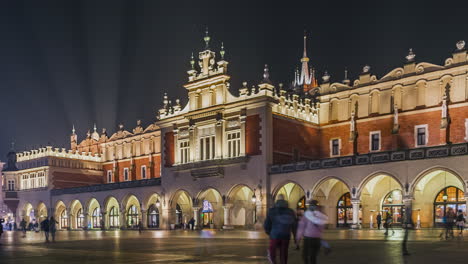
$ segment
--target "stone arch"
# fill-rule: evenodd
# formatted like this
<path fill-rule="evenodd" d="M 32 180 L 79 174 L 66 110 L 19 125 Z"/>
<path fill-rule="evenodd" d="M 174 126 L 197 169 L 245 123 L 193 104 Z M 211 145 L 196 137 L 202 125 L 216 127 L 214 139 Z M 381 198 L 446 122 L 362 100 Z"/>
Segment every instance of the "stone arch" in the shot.
<path fill-rule="evenodd" d="M 286 182 L 277 186 L 274 192 L 273 198 L 275 202 L 281 193 L 284 197 L 287 202 L 288 200 L 288 204 L 291 209 L 296 210 L 301 199 L 305 197 L 305 192 L 303 187 L 297 183 L 292 181 L 286 181 Z"/>
<path fill-rule="evenodd" d="M 48 216 L 48 209 L 44 202 L 42 202 L 42 201 L 38 203 L 36 211 L 37 221 L 38 219 L 39 223 L 46 219 Z"/>
<path fill-rule="evenodd" d="M 360 199 L 360 216 L 361 222 L 364 227 L 369 226 L 371 222 L 374 223 L 378 213 L 383 210 L 382 206 L 384 198 L 392 191 L 400 191 L 404 194 L 403 184 L 401 182 L 397 177 L 390 173 L 385 171 L 379 171 L 371 174 L 364 178 L 364 180 L 359 185 L 356 197 Z M 393 213 L 394 219 L 394 225 L 402 224 L 403 218 L 403 211 L 404 206 L 402 205 Z"/>
<path fill-rule="evenodd" d="M 106 228 L 119 228 L 121 223 L 120 224 L 121 207 L 117 199 L 113 196 L 109 196 L 105 198 L 104 203 L 104 209 L 106 213 L 104 221 Z"/>
<path fill-rule="evenodd" d="M 160 228 L 161 224 L 162 208 L 162 203 L 163 201 L 161 196 L 157 193 L 152 193 L 146 198 L 143 206 L 146 208 L 146 227 L 151 228 Z"/>
<path fill-rule="evenodd" d="M 93 229 L 101 228 L 102 222 L 102 208 L 99 202 L 96 198 L 92 197 L 94 198 L 89 199 L 87 203 L 86 210 L 88 214 L 88 228 Z"/>
<path fill-rule="evenodd" d="M 60 200 L 56 202 L 55 209 L 54 219 L 58 222 L 57 227 L 57 229 L 67 229 L 71 226 L 69 226 L 70 223 L 69 218 L 69 214 L 68 209 L 65 203 L 61 200 Z"/>
<path fill-rule="evenodd" d="M 344 221 L 343 215 L 346 211 L 343 212 L 343 208 L 338 208 L 338 202 L 340 198 L 345 194 L 351 192 L 351 190 L 346 182 L 341 179 L 331 176 L 329 176 L 322 179 L 318 182 L 315 185 L 312 189 L 311 198 L 318 201 L 319 205 L 323 206 L 323 210 L 329 217 L 329 225 L 333 227 L 338 226 L 339 218 Z"/>
<path fill-rule="evenodd" d="M 139 199 L 133 194 L 128 194 L 122 201 L 122 210 L 124 213 L 125 217 L 124 222 L 125 220 L 125 226 L 128 228 L 137 228 L 139 223 L 141 220 L 141 208 L 142 204 L 141 204 Z"/>
<path fill-rule="evenodd" d="M 24 219 L 26 221 L 27 225 L 35 219 L 35 212 L 34 208 L 31 203 L 28 202 L 24 204 L 22 214 L 22 219 Z"/>
<path fill-rule="evenodd" d="M 227 198 L 226 210 L 229 210 L 230 225 L 237 226 L 250 226 L 254 224 L 256 216 L 255 215 L 255 207 L 260 198 L 256 196 L 255 202 L 252 200 L 254 192 L 250 187 L 244 184 L 238 184 L 233 186 L 228 193 Z"/>
<path fill-rule="evenodd" d="M 169 219 L 169 223 L 175 225 L 173 226 L 177 227 L 181 224 L 189 221 L 192 216 L 196 218 L 193 214 L 192 211 L 193 200 L 188 191 L 183 189 L 179 189 L 173 194 L 171 199 L 169 203 L 170 208 Z M 199 225 L 199 222 L 194 224 Z"/>
<path fill-rule="evenodd" d="M 421 227 L 433 227 L 436 221 L 434 211 L 435 213 L 435 198 L 445 187 L 453 186 L 465 193 L 466 191 L 466 184 L 460 174 L 453 170 L 440 166 L 436 166 L 425 170 L 418 174 L 411 187 L 411 194 L 413 198 L 413 210 L 414 212 L 412 216 L 415 223 L 420 222 Z"/>
<path fill-rule="evenodd" d="M 196 201 L 200 207 L 200 224 L 205 227 L 213 227 L 218 228 L 223 226 L 224 216 L 222 208 L 224 204 L 223 197 L 220 192 L 216 189 L 212 187 L 207 187 L 198 193 Z"/>
<path fill-rule="evenodd" d="M 83 228 L 84 222 L 83 217 L 84 219 L 84 209 L 81 202 L 77 199 L 75 199 L 70 203 L 69 208 L 70 212 L 69 213 L 70 221 L 69 225 L 71 229 L 74 229 Z"/>

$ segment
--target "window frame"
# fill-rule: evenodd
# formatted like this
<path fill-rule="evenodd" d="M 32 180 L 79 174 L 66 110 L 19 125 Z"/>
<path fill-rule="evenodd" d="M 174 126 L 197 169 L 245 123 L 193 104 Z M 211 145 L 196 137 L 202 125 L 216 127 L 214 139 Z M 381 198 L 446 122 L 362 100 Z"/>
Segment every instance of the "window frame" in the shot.
<path fill-rule="evenodd" d="M 330 157 L 336 157 L 341 155 L 341 138 L 333 138 L 331 139 L 330 139 L 329 143 Z M 333 151 L 333 143 L 336 139 L 338 142 L 338 154 L 334 154 Z"/>
<path fill-rule="evenodd" d="M 179 147 L 179 163 L 181 164 L 185 164 L 190 162 L 190 140 L 188 139 L 183 139 L 178 141 Z M 185 144 L 187 145 L 184 145 Z"/>
<path fill-rule="evenodd" d="M 241 131 L 239 130 L 233 130 L 235 131 L 230 131 L 226 133 L 227 153 L 228 158 L 233 158 L 240 157 L 241 153 Z M 231 136 L 233 138 L 228 138 Z"/>
<path fill-rule="evenodd" d="M 109 183 L 113 183 L 113 179 L 112 170 L 107 170 L 107 182 Z"/>
<path fill-rule="evenodd" d="M 428 126 L 427 124 L 424 124 L 420 125 L 416 125 L 414 128 L 414 133 L 415 147 L 424 147 L 428 145 L 429 133 Z M 424 132 L 425 139 L 424 137 L 425 144 L 419 144 L 419 135 L 418 131 L 420 128 L 424 128 L 425 130 L 425 134 Z"/>
<path fill-rule="evenodd" d="M 147 179 L 147 167 L 146 165 L 142 165 L 140 169 L 141 175 L 141 179 Z"/>
<path fill-rule="evenodd" d="M 129 181 L 129 168 L 127 167 L 126 166 L 123 170 L 124 181 Z"/>
<path fill-rule="evenodd" d="M 380 130 L 378 131 L 373 131 L 369 132 L 369 151 L 372 152 L 376 152 L 381 151 L 381 145 L 382 141 L 381 132 Z M 378 147 L 377 149 L 373 149 L 373 135 L 378 135 Z"/>

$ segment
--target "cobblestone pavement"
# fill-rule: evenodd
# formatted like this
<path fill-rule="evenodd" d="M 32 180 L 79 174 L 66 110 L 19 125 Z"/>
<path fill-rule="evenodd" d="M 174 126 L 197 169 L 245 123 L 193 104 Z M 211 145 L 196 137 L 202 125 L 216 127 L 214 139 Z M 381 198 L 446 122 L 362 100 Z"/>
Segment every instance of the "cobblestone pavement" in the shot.
<path fill-rule="evenodd" d="M 268 239 L 262 232 L 250 231 L 151 231 L 147 230 L 140 234 L 136 231 L 64 231 L 58 232 L 57 242 L 45 244 L 41 233 L 28 232 L 24 239 L 21 232 L 5 232 L 0 241 L 0 263 L 82 263 L 215 263 L 266 263 L 266 248 L 268 244 Z M 443 242 L 439 237 L 441 230 L 424 229 L 410 232 L 408 245 L 411 255 L 407 257 L 402 257 L 401 248 L 402 230 L 395 230 L 395 234 L 385 237 L 382 231 L 374 230 L 327 230 L 325 237 L 333 247 L 331 254 L 327 256 L 320 254 L 319 263 L 427 263 L 466 263 L 468 248 L 468 241 L 460 237 Z M 301 263 L 300 254 L 291 242 L 289 257 L 289 263 Z"/>

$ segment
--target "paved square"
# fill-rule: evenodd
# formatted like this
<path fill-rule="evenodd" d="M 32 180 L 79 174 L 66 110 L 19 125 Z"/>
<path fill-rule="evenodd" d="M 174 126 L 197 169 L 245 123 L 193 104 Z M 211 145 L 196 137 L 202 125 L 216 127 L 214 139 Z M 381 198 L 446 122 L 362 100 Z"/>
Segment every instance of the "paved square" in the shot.
<path fill-rule="evenodd" d="M 57 242 L 47 244 L 43 242 L 42 233 L 28 232 L 26 238 L 22 238 L 21 232 L 5 232 L 1 239 L 0 254 L 0 263 L 148 263 L 266 263 L 266 250 L 268 243 L 268 239 L 262 232 L 250 231 L 143 231 L 141 235 L 136 231 L 64 231 L 58 232 Z M 441 241 L 438 236 L 441 231 L 437 229 L 412 231 L 409 237 L 409 249 L 412 255 L 404 258 L 401 255 L 401 241 L 403 233 L 398 229 L 393 236 L 385 237 L 381 231 L 373 230 L 330 230 L 326 232 L 326 238 L 334 248 L 329 256 L 320 255 L 318 263 L 425 263 L 466 263 L 466 256 L 468 252 L 468 243 L 461 237 L 447 241 Z M 295 250 L 291 244 L 289 259 L 289 263 L 302 263 L 300 257 L 300 251 Z"/>

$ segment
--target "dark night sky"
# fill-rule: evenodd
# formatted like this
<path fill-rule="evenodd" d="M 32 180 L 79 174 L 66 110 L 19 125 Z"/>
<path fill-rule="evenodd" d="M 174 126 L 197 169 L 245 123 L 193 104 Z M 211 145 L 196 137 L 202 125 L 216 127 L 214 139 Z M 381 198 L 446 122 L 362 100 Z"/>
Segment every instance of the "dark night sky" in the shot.
<path fill-rule="evenodd" d="M 76 127 L 80 140 L 96 121 L 99 130 L 106 126 L 109 134 L 113 133 L 118 123 L 123 122 L 130 131 L 138 118 L 146 125 L 154 121 L 157 109 L 161 106 L 163 93 L 167 91 L 172 99 L 179 97 L 186 103 L 187 96 L 182 86 L 186 81 L 190 54 L 203 48 L 202 38 L 205 27 L 209 27 L 213 47 L 219 51 L 220 41 L 224 42 L 232 82 L 231 89 L 236 92 L 242 81 L 248 81 L 250 85 L 260 80 L 265 62 L 270 65 L 271 78 L 276 82 L 289 82 L 302 54 L 302 37 L 304 29 L 310 33 L 308 55 L 321 76 L 326 69 L 334 82 L 342 80 L 344 67 L 348 68 L 353 80 L 365 64 L 371 65 L 371 72 L 380 77 L 395 67 L 402 66 L 408 49 L 412 47 L 417 55 L 416 60 L 442 64 L 455 48 L 456 41 L 468 38 L 468 7 L 460 1 L 452 4 L 448 1 L 399 3 L 392 1 L 381 4 L 352 1 L 335 2 L 329 1 L 275 1 L 250 1 L 242 5 L 237 1 L 121 1 L 36 1 L 5 1 L 0 2 L 0 112 L 2 116 L 0 130 L 0 153 L 6 153 L 13 139 L 16 143 L 16 149 L 21 151 L 49 143 L 59 147 L 67 147 L 72 124 Z"/>

